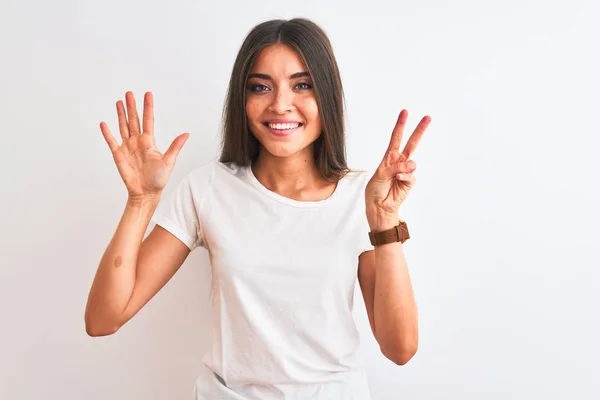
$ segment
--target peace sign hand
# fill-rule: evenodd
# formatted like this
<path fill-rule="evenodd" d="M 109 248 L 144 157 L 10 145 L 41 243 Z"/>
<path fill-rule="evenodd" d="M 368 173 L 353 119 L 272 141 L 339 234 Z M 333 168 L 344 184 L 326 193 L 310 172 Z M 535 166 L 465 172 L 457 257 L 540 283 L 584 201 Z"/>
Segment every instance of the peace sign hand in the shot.
<path fill-rule="evenodd" d="M 431 120 L 429 116 L 423 117 L 408 141 L 403 151 L 400 154 L 399 149 L 408 114 L 407 110 L 402 110 L 393 131 L 389 146 L 381 163 L 368 183 L 365 190 L 366 209 L 368 222 L 372 231 L 380 231 L 389 229 L 398 224 L 398 208 L 404 201 L 416 181 L 413 173 L 416 169 L 416 164 L 410 158 Z"/>

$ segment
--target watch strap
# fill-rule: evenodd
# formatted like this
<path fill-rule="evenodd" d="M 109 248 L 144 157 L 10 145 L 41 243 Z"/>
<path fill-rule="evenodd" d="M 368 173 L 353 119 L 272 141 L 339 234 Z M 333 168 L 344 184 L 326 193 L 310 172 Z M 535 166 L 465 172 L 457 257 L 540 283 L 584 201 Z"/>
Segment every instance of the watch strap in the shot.
<path fill-rule="evenodd" d="M 376 247 L 381 245 L 390 243 L 399 242 L 403 243 L 410 238 L 408 230 L 407 225 L 404 221 L 400 221 L 398 225 L 390 229 L 384 231 L 378 232 L 369 232 L 369 236 L 371 244 Z"/>

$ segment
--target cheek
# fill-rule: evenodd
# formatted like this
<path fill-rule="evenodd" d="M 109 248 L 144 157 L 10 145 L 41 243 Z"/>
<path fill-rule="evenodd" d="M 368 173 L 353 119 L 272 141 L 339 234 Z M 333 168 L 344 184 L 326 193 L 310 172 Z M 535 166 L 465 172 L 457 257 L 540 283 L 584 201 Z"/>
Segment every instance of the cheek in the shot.
<path fill-rule="evenodd" d="M 246 104 L 245 108 L 246 114 L 250 121 L 260 117 L 265 107 L 264 102 L 264 98 L 260 98 L 253 96 L 249 96 L 246 100 Z"/>
<path fill-rule="evenodd" d="M 245 110 L 247 118 L 248 118 L 251 122 L 253 118 L 256 117 L 256 105 L 251 101 L 247 101 L 246 103 Z"/>
<path fill-rule="evenodd" d="M 319 112 L 317 103 L 315 98 L 308 98 L 302 100 L 298 105 L 298 107 L 307 119 L 311 120 L 313 123 L 319 120 Z"/>
<path fill-rule="evenodd" d="M 320 132 L 322 128 L 321 127 L 321 121 L 318 107 L 316 101 L 312 101 L 306 102 L 303 107 L 303 114 L 310 124 L 311 127 L 316 131 Z"/>

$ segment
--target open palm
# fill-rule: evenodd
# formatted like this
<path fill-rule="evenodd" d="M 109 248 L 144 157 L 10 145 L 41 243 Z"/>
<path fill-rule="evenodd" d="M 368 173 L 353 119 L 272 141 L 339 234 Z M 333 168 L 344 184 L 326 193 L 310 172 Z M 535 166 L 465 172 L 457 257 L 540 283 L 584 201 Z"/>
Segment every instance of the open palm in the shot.
<path fill-rule="evenodd" d="M 111 151 L 119 173 L 127 188 L 130 197 L 136 197 L 159 194 L 164 188 L 173 169 L 178 154 L 189 136 L 187 132 L 176 137 L 167 151 L 163 155 L 156 146 L 154 134 L 154 120 L 153 97 L 151 92 L 147 92 L 144 97 L 144 104 L 142 126 L 141 130 L 134 96 L 132 92 L 126 92 L 127 114 L 122 101 L 117 101 L 117 111 L 122 144 L 119 146 L 106 123 L 102 122 L 100 126 L 103 135 Z"/>

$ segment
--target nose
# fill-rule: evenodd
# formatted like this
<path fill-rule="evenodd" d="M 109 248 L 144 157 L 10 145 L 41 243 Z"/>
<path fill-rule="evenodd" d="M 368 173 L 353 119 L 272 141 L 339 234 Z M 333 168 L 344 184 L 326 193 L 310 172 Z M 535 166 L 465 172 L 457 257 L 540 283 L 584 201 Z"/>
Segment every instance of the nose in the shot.
<path fill-rule="evenodd" d="M 272 102 L 269 107 L 269 111 L 279 114 L 284 114 L 291 111 L 292 107 L 293 97 L 293 93 L 289 90 L 285 88 L 278 88 L 275 92 Z"/>

